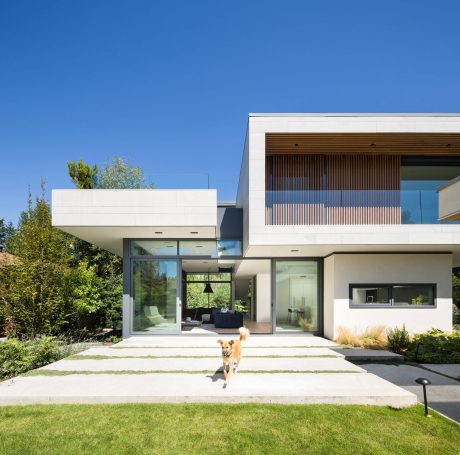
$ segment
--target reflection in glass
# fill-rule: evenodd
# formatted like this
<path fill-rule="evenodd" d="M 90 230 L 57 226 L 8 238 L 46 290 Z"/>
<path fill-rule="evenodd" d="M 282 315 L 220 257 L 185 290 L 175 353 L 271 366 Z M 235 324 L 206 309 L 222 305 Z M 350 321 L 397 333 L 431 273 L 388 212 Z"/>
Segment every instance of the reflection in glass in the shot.
<path fill-rule="evenodd" d="M 138 332 L 161 333 L 176 333 L 177 329 L 176 320 L 177 273 L 177 261 L 168 259 L 164 260 L 160 259 L 155 259 L 151 260 L 133 260 L 133 279 L 132 283 L 133 309 L 133 331 Z"/>
<path fill-rule="evenodd" d="M 352 291 L 352 303 L 355 305 L 390 304 L 390 287 L 354 287 Z"/>
<path fill-rule="evenodd" d="M 393 286 L 393 301 L 395 306 L 416 305 L 422 306 L 429 305 L 427 306 L 434 305 L 434 291 L 433 286 L 429 285 L 421 285 L 397 285 Z"/>
<path fill-rule="evenodd" d="M 217 244 L 215 240 L 206 241 L 200 240 L 187 240 L 179 242 L 179 251 L 181 256 L 217 256 Z"/>
<path fill-rule="evenodd" d="M 150 240 L 133 240 L 131 243 L 131 256 L 144 256 L 148 255 L 155 256 L 177 256 L 177 241 Z"/>
<path fill-rule="evenodd" d="M 276 332 L 295 331 L 299 331 L 314 332 L 318 330 L 318 263 L 315 261 L 276 261 Z"/>
<path fill-rule="evenodd" d="M 242 242 L 239 240 L 222 240 L 222 239 L 217 241 L 218 247 L 218 256 L 242 256 Z"/>

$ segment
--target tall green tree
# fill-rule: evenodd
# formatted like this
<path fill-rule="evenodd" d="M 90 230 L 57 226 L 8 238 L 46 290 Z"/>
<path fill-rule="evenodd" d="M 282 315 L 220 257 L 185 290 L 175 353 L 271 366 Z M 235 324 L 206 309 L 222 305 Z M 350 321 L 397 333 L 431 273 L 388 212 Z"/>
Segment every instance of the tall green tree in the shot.
<path fill-rule="evenodd" d="M 98 170 L 96 164 L 91 168 L 88 164 L 84 163 L 81 158 L 78 162 L 67 162 L 68 172 L 71 180 L 75 185 L 78 189 L 91 189 L 97 187 L 97 178 Z"/>
<path fill-rule="evenodd" d="M 13 234 L 15 230 L 13 225 L 11 222 L 7 223 L 2 217 L 0 220 L 0 244 L 4 247 L 6 247 L 6 243 L 8 238 Z"/>
<path fill-rule="evenodd" d="M 49 334 L 58 333 L 71 322 L 71 316 L 73 312 L 71 292 L 72 288 L 71 277 L 69 273 L 70 253 L 68 239 L 64 233 L 52 227 L 50 208 L 44 197 L 44 187 L 41 195 L 33 204 L 29 203 L 28 211 L 22 213 L 17 230 L 7 239 L 7 246 L 9 251 L 20 258 L 17 264 L 8 268 L 9 280 L 10 284 L 8 288 L 0 310 L 3 315 L 12 317 L 19 335 L 34 336 L 41 334 Z"/>

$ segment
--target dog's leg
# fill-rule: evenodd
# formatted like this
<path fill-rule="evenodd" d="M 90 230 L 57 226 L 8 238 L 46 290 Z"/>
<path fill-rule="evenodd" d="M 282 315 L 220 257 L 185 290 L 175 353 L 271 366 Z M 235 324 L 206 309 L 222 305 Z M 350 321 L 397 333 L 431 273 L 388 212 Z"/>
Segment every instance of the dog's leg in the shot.
<path fill-rule="evenodd" d="M 223 365 L 223 369 L 224 377 L 225 380 L 223 388 L 226 388 L 228 383 L 228 376 L 226 363 L 224 361 Z"/>
<path fill-rule="evenodd" d="M 232 374 L 234 365 L 233 366 L 233 361 L 231 360 L 228 365 L 229 366 L 229 370 L 226 378 L 226 385 L 228 385 L 228 383 Z"/>

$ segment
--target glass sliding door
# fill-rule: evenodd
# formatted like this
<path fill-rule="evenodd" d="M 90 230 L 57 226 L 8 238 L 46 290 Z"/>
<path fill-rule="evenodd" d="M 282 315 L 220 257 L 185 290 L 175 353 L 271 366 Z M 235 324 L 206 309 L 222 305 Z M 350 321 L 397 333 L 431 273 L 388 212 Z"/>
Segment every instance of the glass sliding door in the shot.
<path fill-rule="evenodd" d="M 177 320 L 177 307 L 178 285 L 177 272 L 178 264 L 176 259 L 149 259 L 145 260 L 132 260 L 132 286 L 133 314 L 132 331 L 136 333 L 155 334 L 175 334 L 179 332 L 179 326 Z"/>
<path fill-rule="evenodd" d="M 276 261 L 275 274 L 275 295 L 276 317 L 275 322 L 276 332 L 318 332 L 319 280 L 318 261 L 297 260 L 295 261 L 283 260 Z"/>

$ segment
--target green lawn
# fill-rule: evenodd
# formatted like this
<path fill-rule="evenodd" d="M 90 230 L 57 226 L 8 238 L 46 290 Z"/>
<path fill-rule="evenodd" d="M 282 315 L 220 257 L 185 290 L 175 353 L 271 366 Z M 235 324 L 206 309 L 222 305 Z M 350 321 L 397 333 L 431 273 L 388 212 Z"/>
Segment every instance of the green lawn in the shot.
<path fill-rule="evenodd" d="M 431 419 L 423 417 L 423 409 L 419 406 L 398 410 L 382 407 L 316 405 L 163 405 L 134 404 L 130 405 L 44 405 L 0 407 L 0 454 L 60 454 L 201 454 L 355 454 L 438 454 L 460 454 L 460 427 L 436 414 Z"/>

